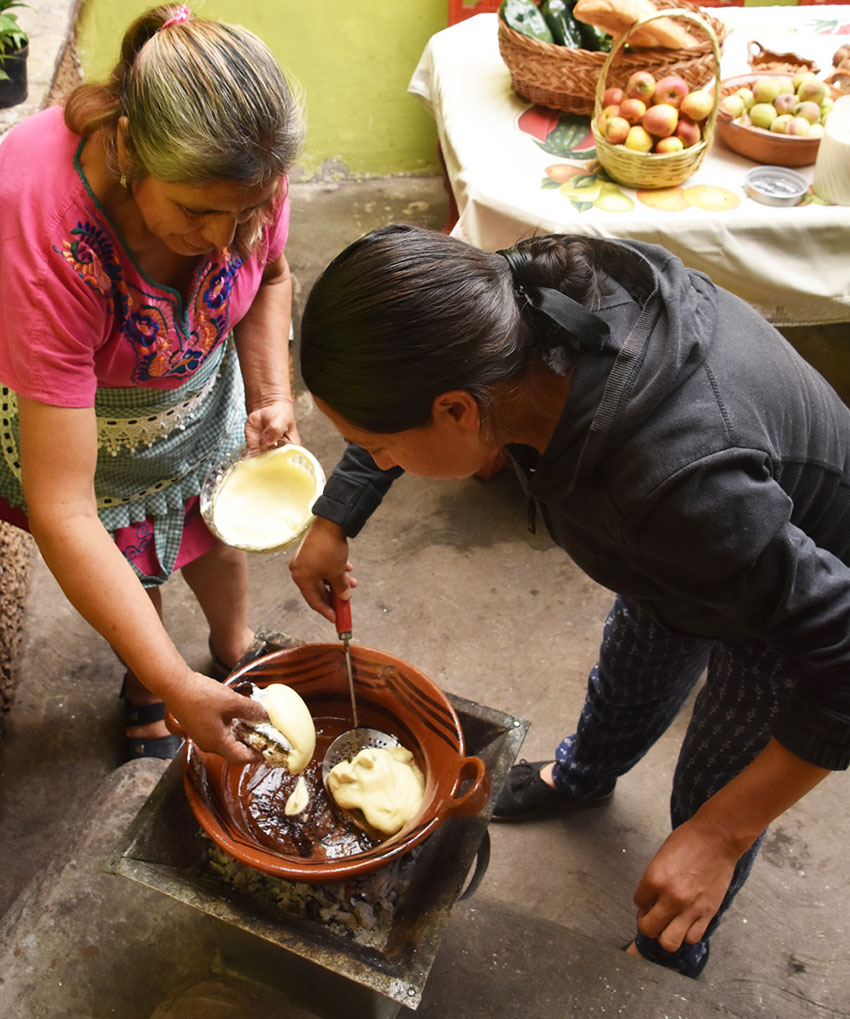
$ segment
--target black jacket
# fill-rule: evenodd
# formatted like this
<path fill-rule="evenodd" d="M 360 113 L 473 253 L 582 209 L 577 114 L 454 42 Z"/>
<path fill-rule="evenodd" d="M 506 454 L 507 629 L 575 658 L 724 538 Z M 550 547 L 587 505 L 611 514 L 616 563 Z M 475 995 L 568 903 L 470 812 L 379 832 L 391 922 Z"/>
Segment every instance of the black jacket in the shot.
<path fill-rule="evenodd" d="M 634 264 L 625 287 L 609 279 L 600 315 L 609 322 L 612 338 L 603 352 L 580 354 L 565 410 L 547 449 L 540 455 L 526 447 L 510 447 L 518 472 L 554 540 L 598 583 L 636 601 L 672 632 L 713 638 L 748 636 L 787 661 L 800 679 L 794 695 L 774 727 L 774 734 L 791 752 L 829 769 L 850 765 L 850 411 L 817 372 L 751 308 L 659 247 L 629 242 Z M 367 453 L 350 446 L 314 510 L 355 535 L 400 471 L 378 472 Z"/>

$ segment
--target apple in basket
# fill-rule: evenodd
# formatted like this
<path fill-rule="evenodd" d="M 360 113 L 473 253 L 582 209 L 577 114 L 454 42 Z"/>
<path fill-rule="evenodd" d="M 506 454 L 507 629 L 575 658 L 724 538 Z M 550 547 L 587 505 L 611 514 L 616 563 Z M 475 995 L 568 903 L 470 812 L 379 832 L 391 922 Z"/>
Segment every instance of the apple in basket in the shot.
<path fill-rule="evenodd" d="M 676 128 L 676 136 L 682 140 L 684 147 L 688 148 L 698 143 L 702 137 L 702 131 L 699 124 L 687 118 L 680 118 Z"/>
<path fill-rule="evenodd" d="M 672 135 L 676 129 L 679 117 L 676 107 L 666 103 L 656 103 L 648 108 L 641 120 L 641 125 L 652 135 L 659 139 Z"/>
<path fill-rule="evenodd" d="M 651 103 L 655 92 L 656 84 L 654 76 L 649 71 L 637 71 L 632 73 L 627 82 L 625 92 L 626 97 L 636 98 L 641 100 L 648 104 Z"/>
<path fill-rule="evenodd" d="M 604 133 L 607 140 L 613 144 L 621 144 L 625 142 L 628 136 L 632 125 L 626 119 L 621 116 L 614 116 L 607 119 L 605 124 Z"/>
<path fill-rule="evenodd" d="M 624 91 L 620 87 L 610 86 L 604 92 L 602 104 L 603 108 L 612 105 L 618 105 L 624 100 Z"/>
<path fill-rule="evenodd" d="M 641 99 L 630 97 L 626 97 L 619 105 L 619 117 L 623 118 L 633 125 L 640 123 L 647 109 L 646 105 Z"/>
<path fill-rule="evenodd" d="M 624 143 L 625 148 L 642 153 L 650 152 L 655 143 L 651 134 L 640 125 L 632 125 L 630 129 Z"/>
<path fill-rule="evenodd" d="M 611 144 L 622 145 L 633 152 L 671 155 L 698 144 L 703 139 L 704 127 L 714 108 L 715 92 L 707 87 L 690 89 L 679 75 L 668 75 L 656 81 L 650 71 L 634 71 L 626 84 L 623 96 L 618 103 L 606 104 L 597 117 L 594 127 L 598 134 Z M 798 98 L 794 113 L 800 118 L 813 111 L 797 109 L 802 103 Z M 610 89 L 605 89 L 604 98 L 615 99 L 617 94 Z M 734 106 L 743 112 L 745 102 L 739 96 Z M 631 125 L 624 137 L 624 123 Z"/>
<path fill-rule="evenodd" d="M 678 109 L 690 91 L 688 84 L 678 75 L 673 74 L 664 76 L 656 82 L 653 98 L 653 104 L 667 104 Z"/>
<path fill-rule="evenodd" d="M 714 95 L 706 90 L 696 90 L 688 93 L 679 106 L 680 114 L 698 123 L 706 119 L 710 114 L 714 104 Z"/>
<path fill-rule="evenodd" d="M 615 104 L 614 105 L 606 106 L 597 119 L 597 126 L 601 134 L 606 135 L 606 128 L 608 120 L 619 116 L 619 106 Z"/>

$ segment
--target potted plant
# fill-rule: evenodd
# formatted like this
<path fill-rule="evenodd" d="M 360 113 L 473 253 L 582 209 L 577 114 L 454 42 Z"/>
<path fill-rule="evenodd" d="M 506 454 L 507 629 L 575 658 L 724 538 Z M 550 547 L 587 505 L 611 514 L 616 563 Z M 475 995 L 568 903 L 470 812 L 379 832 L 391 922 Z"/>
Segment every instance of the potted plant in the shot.
<path fill-rule="evenodd" d="M 28 35 L 20 25 L 12 9 L 29 6 L 20 0 L 0 0 L 0 108 L 12 107 L 27 98 L 27 83 L 26 62 L 28 54 Z"/>

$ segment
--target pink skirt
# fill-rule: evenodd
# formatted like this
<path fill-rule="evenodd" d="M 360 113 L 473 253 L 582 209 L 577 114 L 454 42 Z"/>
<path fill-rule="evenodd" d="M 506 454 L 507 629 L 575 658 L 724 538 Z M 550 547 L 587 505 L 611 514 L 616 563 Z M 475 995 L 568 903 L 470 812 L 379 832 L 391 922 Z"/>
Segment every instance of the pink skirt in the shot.
<path fill-rule="evenodd" d="M 113 534 L 113 539 L 120 550 L 145 575 L 153 578 L 160 574 L 161 568 L 155 550 L 153 520 L 149 518 L 143 522 L 118 529 Z M 199 497 L 195 496 L 186 502 L 184 528 L 174 570 L 178 570 L 202 556 L 219 542 L 207 527 L 200 513 Z M 12 505 L 0 495 L 0 519 L 29 532 L 28 519 L 23 510 Z"/>

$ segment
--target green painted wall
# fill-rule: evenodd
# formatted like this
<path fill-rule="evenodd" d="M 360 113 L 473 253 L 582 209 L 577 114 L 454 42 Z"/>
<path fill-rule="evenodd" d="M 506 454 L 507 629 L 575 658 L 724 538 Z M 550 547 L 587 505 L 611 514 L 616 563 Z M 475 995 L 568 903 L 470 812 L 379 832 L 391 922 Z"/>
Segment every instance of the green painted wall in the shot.
<path fill-rule="evenodd" d="M 407 92 L 408 81 L 430 36 L 446 26 L 448 0 L 235 0 L 194 0 L 190 5 L 195 14 L 242 24 L 262 38 L 271 48 L 283 67 L 304 91 L 307 113 L 306 143 L 293 180 L 432 174 L 440 172 L 435 124 L 418 99 Z M 153 4 L 153 0 L 84 0 L 77 22 L 78 49 L 84 75 L 93 78 L 105 77 L 117 61 L 120 41 L 127 24 Z"/>

